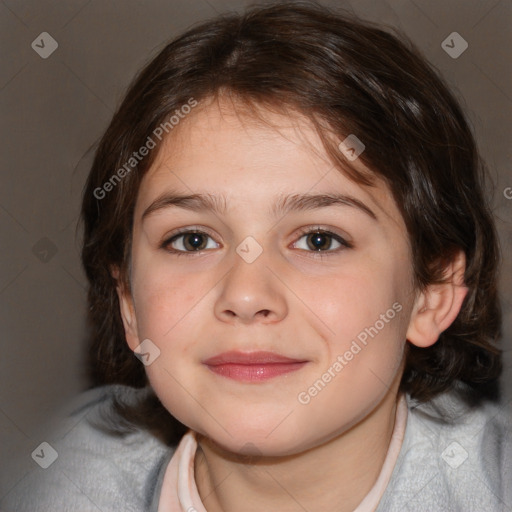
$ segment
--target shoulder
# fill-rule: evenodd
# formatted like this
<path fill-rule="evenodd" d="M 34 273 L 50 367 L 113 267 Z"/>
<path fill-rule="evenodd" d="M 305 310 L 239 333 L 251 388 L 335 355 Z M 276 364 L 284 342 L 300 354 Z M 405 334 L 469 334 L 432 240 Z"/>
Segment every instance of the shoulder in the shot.
<path fill-rule="evenodd" d="M 120 385 L 109 385 L 88 390 L 77 397 L 60 411 L 59 419 L 47 427 L 41 439 L 31 441 L 32 446 L 24 454 L 20 454 L 27 462 L 18 482 L 0 503 L 1 510 L 23 512 L 69 511 L 74 510 L 131 511 L 147 509 L 152 500 L 158 475 L 174 451 L 147 431 L 135 428 L 123 435 L 118 435 L 102 427 L 113 414 L 113 403 L 116 398 L 128 402 L 139 399 L 147 391 Z"/>
<path fill-rule="evenodd" d="M 509 484 L 512 478 L 512 436 L 509 407 L 503 404 L 486 401 L 472 407 L 466 405 L 453 393 L 446 393 L 429 404 L 418 405 L 408 398 L 409 413 L 403 445 L 390 483 L 384 497 L 381 510 L 388 510 L 399 505 L 404 509 L 417 512 L 435 510 L 449 510 L 455 512 L 489 511 L 494 512 L 509 510 L 512 505 L 512 495 Z"/>

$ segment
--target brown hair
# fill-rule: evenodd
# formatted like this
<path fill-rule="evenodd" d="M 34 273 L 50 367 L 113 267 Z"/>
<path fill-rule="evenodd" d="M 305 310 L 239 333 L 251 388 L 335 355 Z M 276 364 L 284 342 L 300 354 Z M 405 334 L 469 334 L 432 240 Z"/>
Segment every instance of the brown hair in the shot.
<path fill-rule="evenodd" d="M 469 126 L 458 104 L 436 71 L 429 66 L 410 42 L 376 26 L 309 2 L 295 2 L 253 7 L 243 14 L 227 14 L 197 25 L 170 43 L 136 76 L 100 142 L 84 193 L 82 212 L 84 235 L 82 259 L 89 283 L 90 365 L 93 384 L 121 383 L 137 388 L 149 386 L 143 366 L 127 346 L 120 314 L 115 281 L 109 270 L 119 267 L 123 281 L 129 286 L 127 275 L 134 208 L 141 180 L 156 156 L 158 146 L 98 198 L 100 190 L 169 116 L 192 98 L 199 102 L 226 96 L 245 106 L 264 107 L 282 112 L 297 111 L 311 119 L 331 159 L 356 182 L 369 185 L 373 179 L 354 170 L 336 145 L 348 135 L 353 133 L 367 146 L 360 158 L 373 172 L 387 182 L 406 224 L 412 250 L 415 279 L 418 289 L 442 279 L 443 264 L 460 248 L 466 256 L 465 282 L 469 290 L 458 317 L 432 347 L 422 349 L 409 344 L 401 389 L 423 402 L 461 382 L 475 396 L 495 393 L 501 368 L 501 354 L 495 343 L 500 334 L 501 319 L 496 287 L 499 254 L 494 224 L 484 196 L 485 172 Z M 155 428 L 177 424 L 151 392 L 142 405 L 118 410 L 130 421 Z M 173 442 L 184 430 L 179 424 Z"/>

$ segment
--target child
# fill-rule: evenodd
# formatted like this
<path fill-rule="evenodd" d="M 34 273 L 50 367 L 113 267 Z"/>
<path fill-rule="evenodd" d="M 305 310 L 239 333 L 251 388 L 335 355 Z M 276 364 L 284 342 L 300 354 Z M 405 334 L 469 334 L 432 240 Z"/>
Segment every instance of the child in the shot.
<path fill-rule="evenodd" d="M 84 228 L 83 262 L 90 285 L 91 359 L 97 386 L 81 396 L 68 425 L 49 443 L 59 455 L 52 466 L 26 476 L 2 504 L 6 510 L 202 512 L 237 511 L 499 511 L 512 510 L 510 422 L 496 401 L 501 362 L 497 341 L 501 324 L 496 289 L 498 253 L 495 229 L 483 192 L 483 170 L 470 129 L 456 101 L 438 76 L 413 49 L 386 31 L 311 3 L 293 2 L 253 8 L 243 15 L 224 16 L 194 27 L 168 45 L 136 78 L 101 141 L 85 190 L 82 213 Z"/>

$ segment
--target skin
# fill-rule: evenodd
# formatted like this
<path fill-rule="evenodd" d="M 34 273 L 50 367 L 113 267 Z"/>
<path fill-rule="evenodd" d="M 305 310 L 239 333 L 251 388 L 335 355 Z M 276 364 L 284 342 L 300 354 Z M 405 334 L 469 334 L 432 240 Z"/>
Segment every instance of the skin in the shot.
<path fill-rule="evenodd" d="M 399 382 L 403 369 L 406 342 L 429 347 L 457 315 L 467 289 L 461 284 L 465 261 L 461 254 L 446 268 L 450 281 L 420 292 L 414 289 L 410 248 L 404 222 L 388 188 L 379 179 L 373 188 L 358 186 L 332 165 L 307 118 L 263 112 L 270 126 L 234 110 L 232 104 L 222 100 L 198 109 L 172 131 L 140 186 L 134 217 L 130 291 L 120 283 L 118 289 L 127 342 L 133 351 L 146 338 L 158 347 L 161 355 L 145 368 L 152 387 L 168 411 L 199 435 L 194 472 L 200 495 L 208 511 L 254 511 L 353 510 L 373 486 L 384 461 L 394 424 Z M 309 362 L 300 370 L 259 383 L 242 383 L 214 374 L 201 361 L 229 350 L 249 351 L 266 350 Z M 296 397 L 317 381 L 365 328 L 371 326 L 397 302 L 403 309 L 306 405 Z M 353 205 L 337 205 L 271 216 L 270 211 L 281 195 L 335 193 L 348 195 L 367 206 L 377 217 Z M 143 213 L 158 197 L 171 190 L 185 194 L 202 193 L 225 198 L 226 212 L 194 211 L 174 206 L 154 210 L 142 220 Z M 185 235 L 162 247 L 180 227 L 206 233 L 202 252 L 186 251 Z M 319 227 L 342 237 L 351 244 L 349 248 L 326 236 L 324 253 L 317 252 L 307 234 Z M 250 235 L 264 251 L 249 264 L 235 250 Z M 352 164 L 364 168 L 359 160 Z"/>

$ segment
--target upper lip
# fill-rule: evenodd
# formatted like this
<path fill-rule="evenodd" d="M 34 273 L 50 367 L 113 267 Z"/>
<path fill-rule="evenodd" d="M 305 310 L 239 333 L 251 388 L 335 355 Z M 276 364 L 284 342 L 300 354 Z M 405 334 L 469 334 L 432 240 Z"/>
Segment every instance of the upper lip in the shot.
<path fill-rule="evenodd" d="M 221 353 L 202 362 L 205 364 L 211 366 L 226 364 L 236 364 L 251 365 L 280 363 L 284 364 L 291 363 L 307 362 L 303 359 L 295 359 L 271 352 L 265 351 L 250 352 L 232 351 Z"/>

